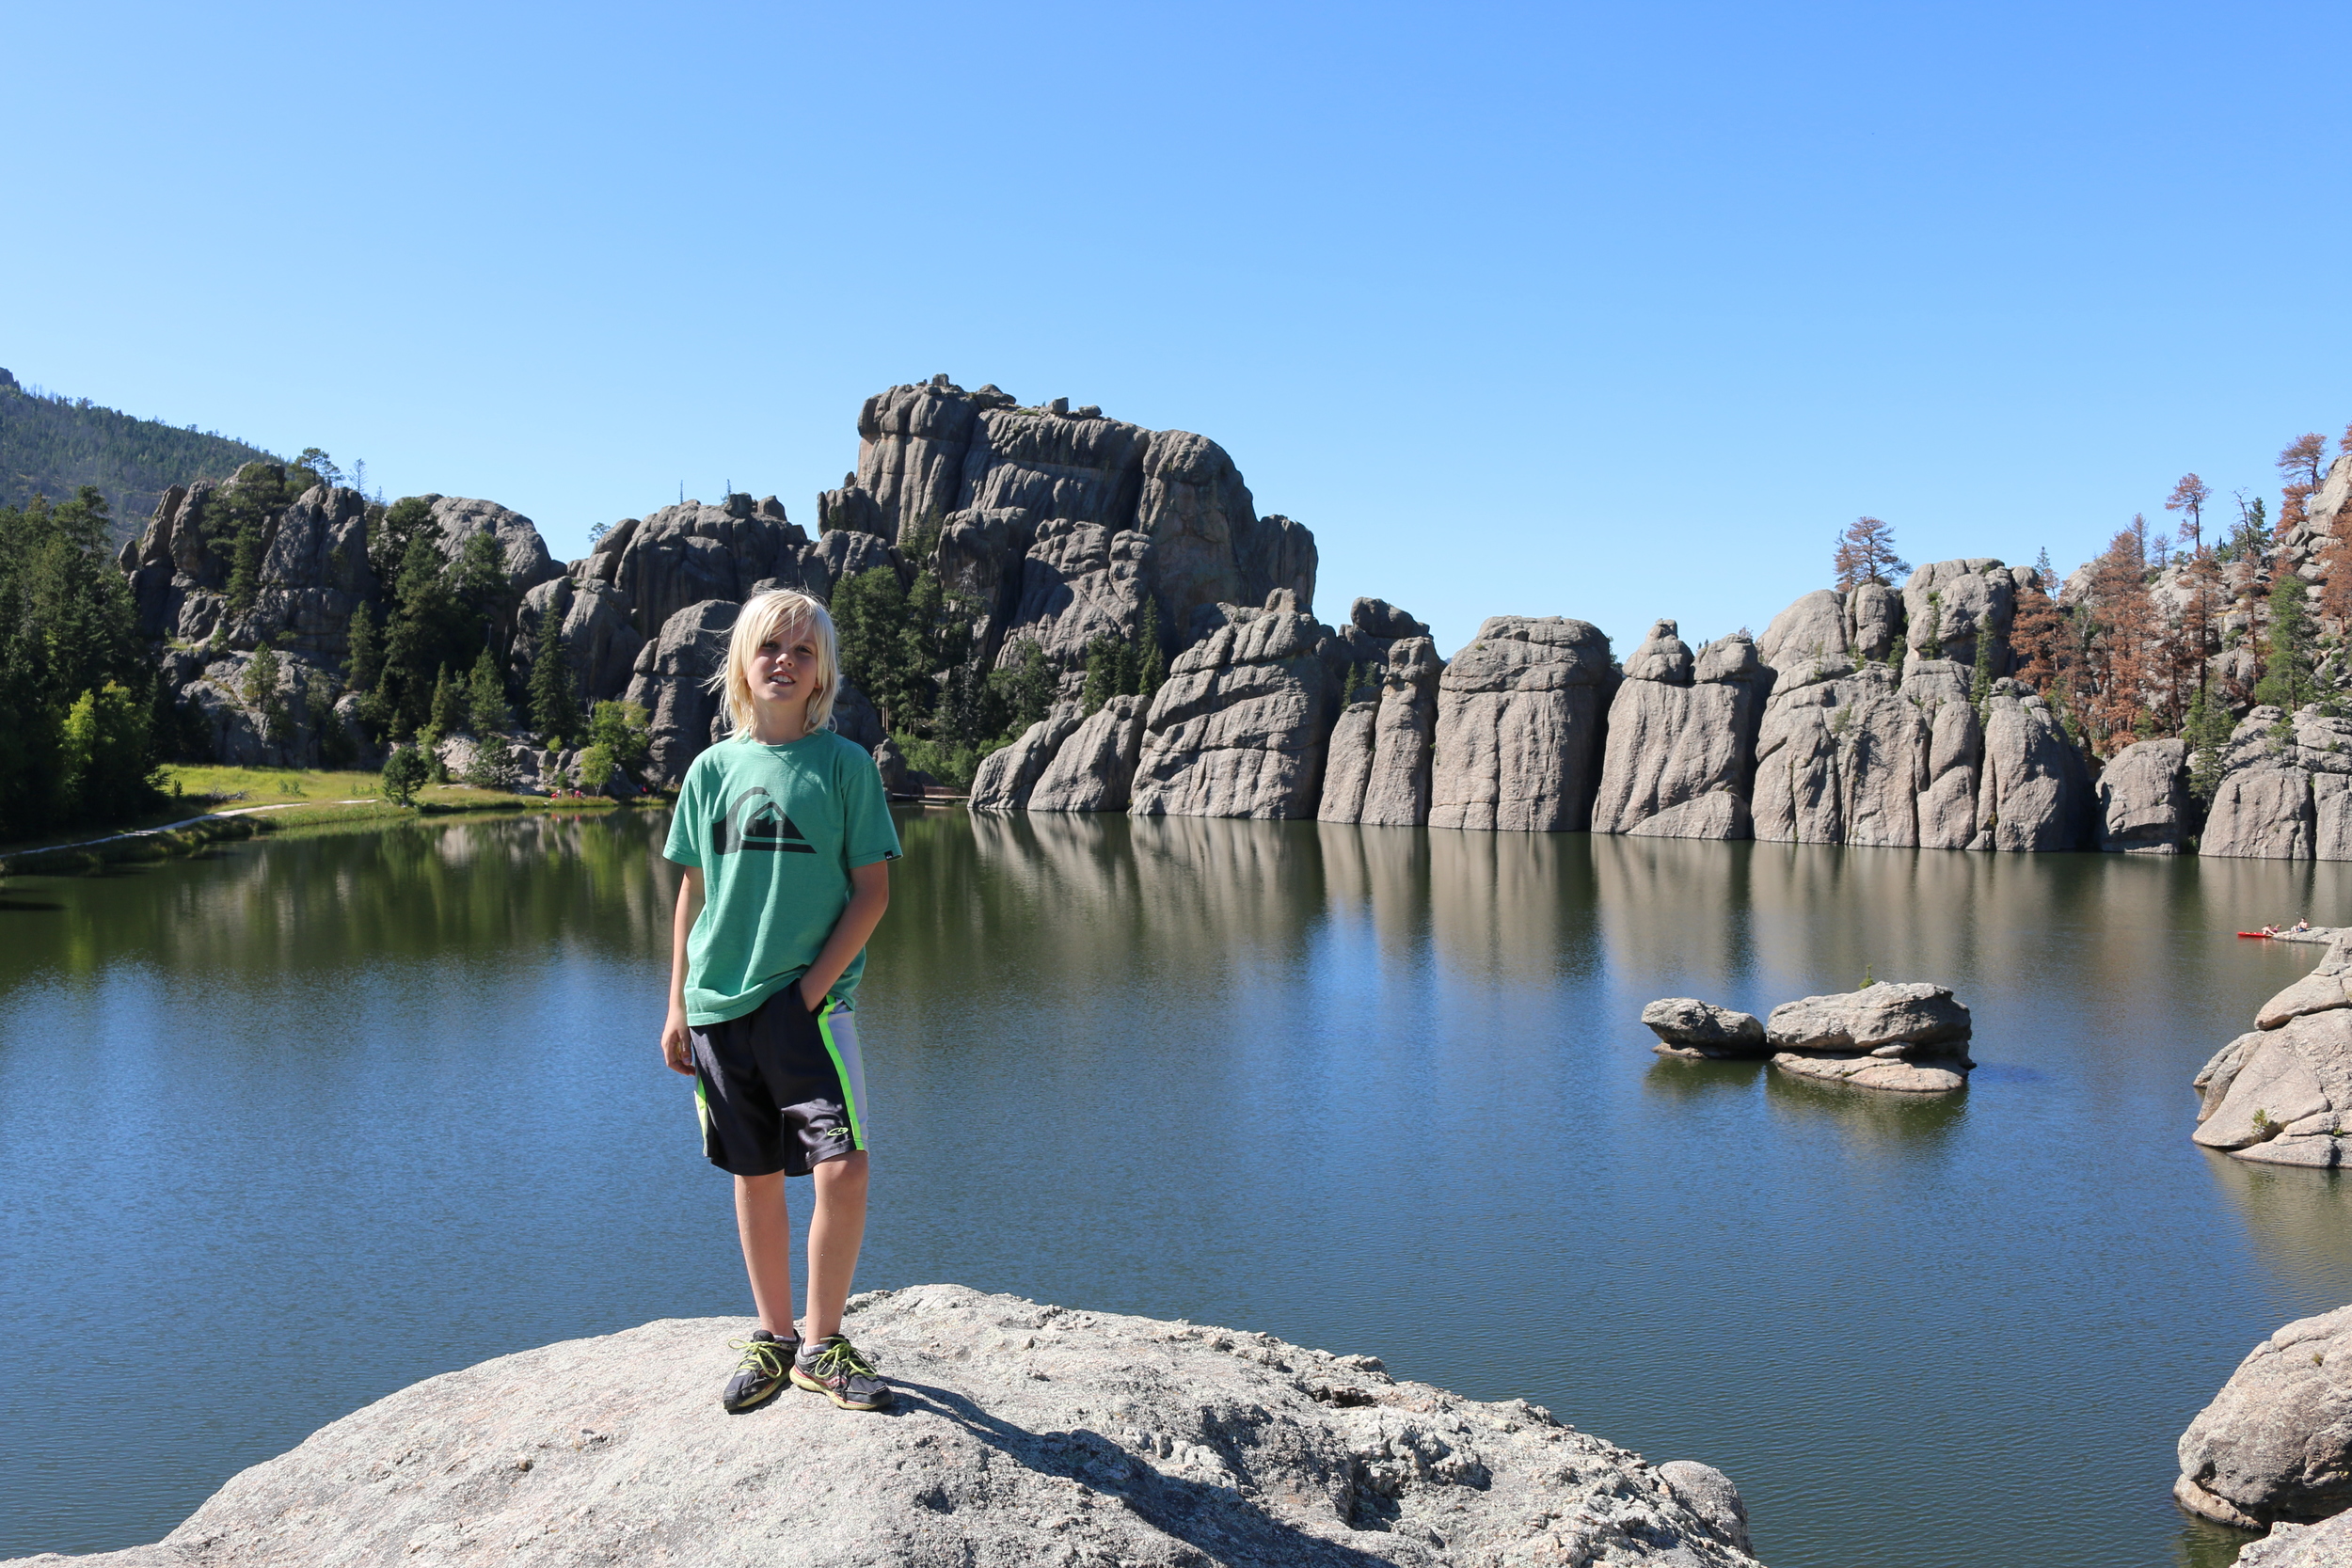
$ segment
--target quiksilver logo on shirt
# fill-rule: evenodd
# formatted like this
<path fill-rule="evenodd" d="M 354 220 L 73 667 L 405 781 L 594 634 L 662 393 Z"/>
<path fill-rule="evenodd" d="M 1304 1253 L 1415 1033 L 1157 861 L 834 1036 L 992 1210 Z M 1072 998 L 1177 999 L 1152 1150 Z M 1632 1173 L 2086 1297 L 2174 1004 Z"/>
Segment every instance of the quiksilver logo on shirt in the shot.
<path fill-rule="evenodd" d="M 777 805 L 767 788 L 754 785 L 736 798 L 712 828 L 713 854 L 725 854 L 748 849 L 815 854 L 815 847 Z"/>

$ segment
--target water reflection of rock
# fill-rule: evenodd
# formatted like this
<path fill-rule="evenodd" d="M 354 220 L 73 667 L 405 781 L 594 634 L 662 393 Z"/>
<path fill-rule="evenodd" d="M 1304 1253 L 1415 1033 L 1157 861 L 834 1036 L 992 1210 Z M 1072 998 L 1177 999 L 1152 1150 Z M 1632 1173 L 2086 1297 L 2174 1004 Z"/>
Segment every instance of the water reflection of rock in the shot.
<path fill-rule="evenodd" d="M 2209 1151 L 2205 1161 L 2217 1185 L 2244 1218 L 2249 1243 L 2260 1259 L 2315 1311 L 2352 1300 L 2352 1173 L 2252 1165 Z"/>
<path fill-rule="evenodd" d="M 1758 1077 L 1769 1074 L 1765 1060 L 1716 1060 L 1701 1061 L 1660 1058 L 1641 1079 L 1644 1094 L 1679 1103 L 1745 1098 L 1755 1092 Z"/>
<path fill-rule="evenodd" d="M 1449 969 L 1467 978 L 1546 982 L 1564 974 L 1591 974 L 1600 966 L 1598 900 L 1592 847 L 1596 841 L 1584 834 L 1522 834 L 1428 829 L 1432 927 L 1437 952 Z"/>
<path fill-rule="evenodd" d="M 1431 884 L 1430 833 L 1420 829 L 1319 823 L 1318 839 L 1331 918 L 1341 925 L 1368 920 L 1380 953 L 1400 959 L 1422 950 L 1429 940 Z"/>
<path fill-rule="evenodd" d="M 1966 1116 L 1965 1094 L 1884 1094 L 1870 1089 L 1833 1085 L 1772 1071 L 1766 1078 L 1766 1106 L 1778 1121 L 1802 1125 L 1804 1131 L 1833 1128 L 1855 1152 L 1912 1154 L 1941 1151 Z"/>

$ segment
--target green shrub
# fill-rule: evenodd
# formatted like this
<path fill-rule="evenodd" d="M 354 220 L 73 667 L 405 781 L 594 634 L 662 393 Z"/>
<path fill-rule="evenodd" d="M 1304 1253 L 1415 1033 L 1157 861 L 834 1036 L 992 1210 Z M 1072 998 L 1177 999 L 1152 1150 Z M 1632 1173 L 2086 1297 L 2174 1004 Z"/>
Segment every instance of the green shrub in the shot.
<path fill-rule="evenodd" d="M 382 773 L 384 793 L 395 805 L 405 806 L 412 803 L 416 794 L 429 780 L 434 770 L 423 751 L 415 745 L 403 745 L 395 748 L 388 758 Z"/>

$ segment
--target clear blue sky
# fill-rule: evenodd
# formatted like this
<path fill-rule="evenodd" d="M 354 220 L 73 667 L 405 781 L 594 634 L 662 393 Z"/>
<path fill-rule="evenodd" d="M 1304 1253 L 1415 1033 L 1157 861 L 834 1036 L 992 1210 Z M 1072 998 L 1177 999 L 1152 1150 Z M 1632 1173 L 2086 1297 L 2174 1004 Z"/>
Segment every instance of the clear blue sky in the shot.
<path fill-rule="evenodd" d="M 1213 436 L 1234 455 L 1260 502 L 1315 530 L 1325 618 L 1375 593 L 1428 618 L 1449 652 L 1489 612 L 1571 613 L 1628 644 L 1664 613 L 1692 640 L 1751 626 L 1825 579 L 1833 535 L 1859 512 L 1889 518 L 1912 562 L 1973 553 L 2075 565 L 2191 468 L 2217 487 L 2268 486 L 2281 444 L 2348 421 L 2344 106 L 2336 82 L 2352 12 L 2325 5 L 936 5 L 888 6 L 13 7 L 8 19 L 10 245 L 0 250 L 0 364 L 46 388 L 288 451 L 317 443 L 392 494 L 429 490 L 493 498 L 532 515 L 561 556 L 580 553 L 590 526 L 725 485 L 779 496 L 813 531 L 815 494 L 852 466 L 860 399 L 933 372 Z"/>

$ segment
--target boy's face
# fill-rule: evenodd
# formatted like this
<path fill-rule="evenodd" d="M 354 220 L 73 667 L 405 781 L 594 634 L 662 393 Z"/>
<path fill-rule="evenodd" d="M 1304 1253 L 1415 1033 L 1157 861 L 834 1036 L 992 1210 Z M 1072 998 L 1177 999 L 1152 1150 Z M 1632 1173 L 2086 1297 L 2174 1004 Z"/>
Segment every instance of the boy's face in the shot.
<path fill-rule="evenodd" d="M 786 705 L 798 711 L 815 692 L 818 683 L 818 664 L 816 641 L 806 626 L 787 626 L 761 642 L 749 660 L 749 687 L 755 701 Z"/>

